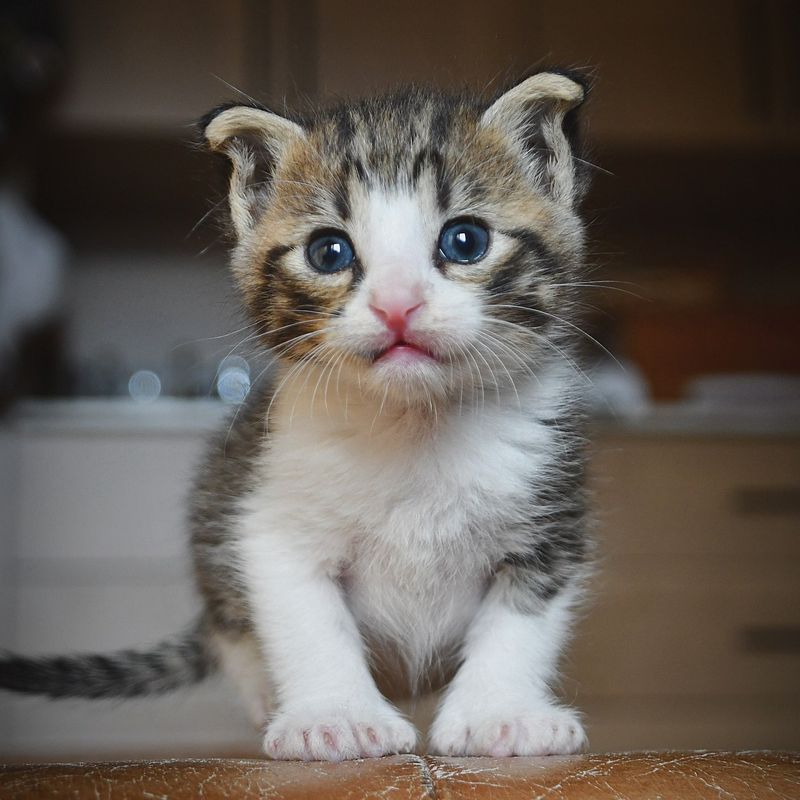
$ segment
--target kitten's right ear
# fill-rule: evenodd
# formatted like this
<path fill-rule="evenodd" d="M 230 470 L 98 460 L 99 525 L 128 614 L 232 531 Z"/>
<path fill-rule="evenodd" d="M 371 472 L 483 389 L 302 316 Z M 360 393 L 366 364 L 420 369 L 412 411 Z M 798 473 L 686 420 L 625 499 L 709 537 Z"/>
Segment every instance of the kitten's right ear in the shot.
<path fill-rule="evenodd" d="M 238 105 L 228 105 L 213 110 L 200 122 L 204 137 L 210 149 L 225 154 L 230 161 L 232 168 L 229 189 L 229 202 L 232 220 L 237 238 L 242 239 L 253 227 L 263 206 L 263 200 L 267 193 L 265 187 L 277 164 L 293 144 L 305 138 L 303 127 L 294 122 L 261 108 Z"/>

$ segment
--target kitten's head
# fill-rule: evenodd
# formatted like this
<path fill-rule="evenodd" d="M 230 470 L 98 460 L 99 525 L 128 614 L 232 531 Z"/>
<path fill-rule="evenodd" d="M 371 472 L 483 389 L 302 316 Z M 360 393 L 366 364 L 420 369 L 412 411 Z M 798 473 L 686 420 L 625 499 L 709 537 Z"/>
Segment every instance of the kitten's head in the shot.
<path fill-rule="evenodd" d="M 558 73 L 538 73 L 488 103 L 475 96 L 416 89 L 325 110 L 303 119 L 290 119 L 257 107 L 228 106 L 211 113 L 203 125 L 208 146 L 227 155 L 232 165 L 229 201 L 236 242 L 232 267 L 250 314 L 262 327 L 263 339 L 282 359 L 321 366 L 377 396 L 406 403 L 473 396 L 490 388 L 512 387 L 516 378 L 536 372 L 537 364 L 553 352 L 555 329 L 571 324 L 573 286 L 581 260 L 583 236 L 576 206 L 583 192 L 583 175 L 573 154 L 574 111 L 584 98 L 584 89 L 577 81 Z"/>

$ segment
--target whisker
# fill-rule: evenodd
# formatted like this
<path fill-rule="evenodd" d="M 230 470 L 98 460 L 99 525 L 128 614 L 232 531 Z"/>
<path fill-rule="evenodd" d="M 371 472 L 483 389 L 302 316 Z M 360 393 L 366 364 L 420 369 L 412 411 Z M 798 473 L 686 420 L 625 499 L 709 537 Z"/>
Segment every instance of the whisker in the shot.
<path fill-rule="evenodd" d="M 231 90 L 237 93 L 257 106 L 262 105 L 257 100 L 239 88 L 234 85 L 215 73 L 210 73 L 212 77 L 219 81 Z"/>
<path fill-rule="evenodd" d="M 518 406 L 521 412 L 522 406 L 515 382 L 510 372 L 503 361 L 491 347 L 487 345 L 485 345 L 488 352 L 503 369 L 515 394 Z M 499 399 L 499 386 L 498 388 L 498 401 Z M 479 340 L 477 344 L 481 344 Z"/>
<path fill-rule="evenodd" d="M 529 336 L 548 347 L 558 354 L 570 367 L 573 371 L 590 385 L 594 387 L 594 383 L 580 366 L 569 355 L 543 334 L 516 323 L 495 318 L 489 318 L 492 324 L 498 324 L 512 327 L 520 334 Z"/>
<path fill-rule="evenodd" d="M 387 381 L 384 387 L 384 390 L 380 405 L 378 410 L 373 418 L 372 423 L 371 423 L 368 436 L 371 437 L 376 423 L 378 418 L 382 415 L 384 407 L 388 392 L 389 385 Z"/>
<path fill-rule="evenodd" d="M 311 417 L 313 420 L 313 416 L 316 396 L 323 377 L 333 361 L 334 360 L 326 355 L 326 359 L 323 363 L 319 371 L 319 374 L 312 395 L 310 403 L 310 411 Z M 323 342 L 321 346 L 322 350 L 322 353 L 326 354 L 332 350 L 335 356 L 337 353 L 336 349 L 329 343 Z M 305 388 L 304 384 L 303 391 Z"/>
<path fill-rule="evenodd" d="M 223 458 L 227 458 L 227 445 L 234 427 L 242 408 L 246 404 L 242 402 L 237 405 L 237 406 L 227 430 L 223 446 Z M 252 381 L 248 394 L 253 391 L 261 377 L 268 371 L 270 364 L 267 364 L 258 374 L 256 378 Z"/>
<path fill-rule="evenodd" d="M 589 167 L 607 175 L 614 177 L 616 177 L 615 173 L 612 172 L 598 165 L 573 155 L 572 159 Z"/>
<path fill-rule="evenodd" d="M 331 379 L 336 368 L 347 354 L 345 351 L 340 351 L 338 355 L 332 360 L 330 369 L 329 369 L 324 389 L 323 398 L 326 414 L 330 420 L 330 410 L 328 404 L 328 392 Z"/>
<path fill-rule="evenodd" d="M 573 323 L 556 315 L 541 310 L 536 308 L 530 308 L 523 306 L 508 304 L 493 304 L 493 307 L 498 308 L 516 309 L 538 314 L 549 318 L 574 330 L 592 342 L 604 352 L 625 372 L 625 368 L 613 354 L 601 343 L 596 338 Z"/>
<path fill-rule="evenodd" d="M 523 370 L 530 376 L 534 374 L 528 360 L 524 359 L 524 354 L 517 348 L 513 347 L 488 331 L 484 329 L 480 331 L 480 336 L 484 336 L 508 353 Z"/>
<path fill-rule="evenodd" d="M 271 357 L 265 366 L 251 383 L 250 391 L 252 392 L 258 382 L 280 358 L 301 342 L 312 336 L 324 332 L 321 330 L 305 334 L 295 337 L 274 350 L 270 352 Z M 235 412 L 228 428 L 223 449 L 223 454 L 226 454 L 228 441 L 239 414 L 244 403 L 240 403 Z M 265 428 L 264 432 L 266 436 L 270 411 L 278 390 L 276 390 L 273 394 L 267 409 L 264 422 Z"/>
<path fill-rule="evenodd" d="M 471 352 L 471 348 L 467 342 L 461 350 L 473 364 L 475 368 L 475 373 L 472 372 L 472 367 L 470 367 L 470 373 L 476 376 L 480 387 L 481 397 L 481 408 L 482 414 L 485 410 L 485 387 L 482 375 L 478 364 Z"/>
<path fill-rule="evenodd" d="M 228 197 L 224 197 L 216 202 L 201 216 L 184 237 L 184 241 L 185 241 L 192 237 L 201 225 L 222 205 L 228 203 Z"/>
<path fill-rule="evenodd" d="M 631 282 L 618 282 L 596 281 L 594 282 L 580 282 L 568 283 L 548 284 L 548 287 L 557 288 L 565 287 L 570 288 L 593 288 L 601 290 L 614 291 L 621 293 L 626 294 L 639 300 L 647 301 L 647 298 L 630 290 L 613 285 L 602 285 L 600 284 L 623 283 L 628 283 L 633 286 L 637 285 Z"/>
<path fill-rule="evenodd" d="M 273 395 L 268 406 L 267 413 L 267 419 L 269 419 L 271 409 L 275 401 L 291 377 L 297 374 L 301 373 L 303 369 L 313 356 L 318 345 L 311 348 L 308 353 L 301 357 L 299 361 L 293 365 L 281 381 Z M 321 330 L 313 333 L 321 334 L 325 331 Z M 290 428 L 291 426 L 291 418 L 290 420 Z"/>
<path fill-rule="evenodd" d="M 252 328 L 259 324 L 258 322 L 254 322 L 228 333 L 215 336 L 203 337 L 179 343 L 169 350 L 170 353 L 174 353 L 178 349 L 195 344 L 227 338 Z"/>
<path fill-rule="evenodd" d="M 477 348 L 477 340 L 473 348 L 475 352 L 481 359 L 485 364 L 490 375 L 494 378 L 494 374 L 492 369 L 488 362 L 483 356 L 481 352 Z M 500 402 L 500 388 L 497 381 L 494 379 L 494 387 L 498 403 Z"/>
<path fill-rule="evenodd" d="M 292 323 L 276 328 L 264 331 L 257 331 L 246 337 L 239 342 L 232 348 L 228 352 L 224 358 L 218 363 L 212 382 L 212 386 L 215 385 L 219 377 L 222 366 L 225 360 L 231 356 L 240 347 L 247 342 L 269 334 L 276 333 L 301 324 L 308 324 L 309 320 L 303 320 L 301 321 Z M 283 345 L 270 349 L 271 354 L 277 353 L 280 354 L 280 349 Z M 298 340 L 299 336 L 294 338 L 283 344 L 291 343 Z"/>

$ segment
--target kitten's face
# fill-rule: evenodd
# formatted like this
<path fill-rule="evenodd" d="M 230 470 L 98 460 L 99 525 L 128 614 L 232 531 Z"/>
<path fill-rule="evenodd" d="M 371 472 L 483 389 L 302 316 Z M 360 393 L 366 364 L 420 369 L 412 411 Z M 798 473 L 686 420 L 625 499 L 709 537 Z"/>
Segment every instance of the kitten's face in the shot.
<path fill-rule="evenodd" d="M 571 287 L 581 248 L 581 229 L 570 203 L 554 198 L 541 160 L 530 149 L 530 141 L 515 140 L 504 127 L 485 123 L 485 109 L 471 99 L 445 100 L 436 94 L 412 93 L 328 112 L 304 124 L 301 134 L 290 137 L 265 185 L 249 194 L 252 224 L 244 228 L 235 256 L 235 269 L 251 315 L 264 327 L 264 340 L 285 360 L 321 365 L 338 381 L 353 381 L 374 396 L 408 403 L 429 402 L 432 397 L 463 399 L 513 384 L 515 377 L 535 372 L 537 360 L 554 346 L 549 337 L 559 318 L 571 317 Z"/>

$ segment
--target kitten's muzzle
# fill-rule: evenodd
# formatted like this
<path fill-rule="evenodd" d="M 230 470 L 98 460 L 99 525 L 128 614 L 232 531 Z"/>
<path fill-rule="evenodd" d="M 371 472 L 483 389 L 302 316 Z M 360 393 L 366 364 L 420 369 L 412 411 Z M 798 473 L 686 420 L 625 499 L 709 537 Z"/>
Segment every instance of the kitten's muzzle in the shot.
<path fill-rule="evenodd" d="M 406 287 L 394 287 L 389 291 L 374 291 L 370 299 L 369 307 L 378 319 L 393 333 L 399 338 L 403 338 L 411 321 L 413 316 L 425 306 L 425 301 L 420 289 L 414 285 Z"/>

